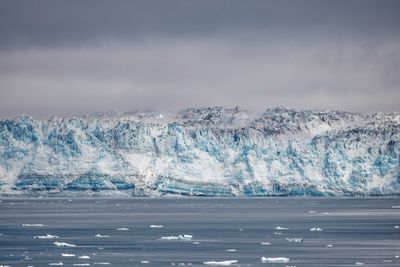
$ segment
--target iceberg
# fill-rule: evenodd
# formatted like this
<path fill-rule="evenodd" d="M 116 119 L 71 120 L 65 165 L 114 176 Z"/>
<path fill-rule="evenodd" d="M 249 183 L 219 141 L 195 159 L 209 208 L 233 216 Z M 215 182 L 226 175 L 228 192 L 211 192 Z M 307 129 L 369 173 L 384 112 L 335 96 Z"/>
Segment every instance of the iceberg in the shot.
<path fill-rule="evenodd" d="M 202 263 L 205 265 L 222 266 L 229 266 L 233 264 L 239 262 L 236 260 L 226 260 L 224 261 L 207 261 Z"/>
<path fill-rule="evenodd" d="M 53 243 L 55 246 L 60 247 L 76 247 L 76 245 L 74 244 L 72 244 L 64 242 L 59 242 L 57 241 Z"/>
<path fill-rule="evenodd" d="M 147 112 L 133 112 L 110 116 L 97 115 L 69 118 L 53 118 L 46 120 L 35 119 L 29 116 L 22 116 L 0 120 L 0 195 L 27 195 L 32 196 L 63 195 L 152 196 L 174 195 L 193 196 L 365 196 L 400 195 L 400 113 L 380 113 L 369 115 L 341 111 L 297 110 L 280 107 L 269 109 L 260 114 L 252 114 L 239 108 L 210 107 L 206 108 L 189 108 L 178 112 L 163 113 L 162 120 L 159 113 Z"/>
<path fill-rule="evenodd" d="M 59 238 L 59 236 L 48 234 L 47 234 L 43 236 L 34 236 L 35 239 L 55 239 Z"/>
<path fill-rule="evenodd" d="M 288 242 L 292 242 L 297 243 L 303 242 L 303 239 L 301 238 L 286 238 L 284 239 Z"/>
<path fill-rule="evenodd" d="M 194 236 L 190 235 L 184 234 L 185 235 L 171 236 L 161 237 L 161 240 L 174 240 L 187 241 L 191 241 L 193 237 Z"/>
<path fill-rule="evenodd" d="M 290 261 L 290 258 L 282 257 L 262 257 L 261 260 L 262 263 L 286 263 Z"/>
<path fill-rule="evenodd" d="M 320 227 L 316 228 L 314 227 L 310 229 L 311 232 L 318 231 L 318 232 L 323 231 L 322 228 L 318 228 Z"/>

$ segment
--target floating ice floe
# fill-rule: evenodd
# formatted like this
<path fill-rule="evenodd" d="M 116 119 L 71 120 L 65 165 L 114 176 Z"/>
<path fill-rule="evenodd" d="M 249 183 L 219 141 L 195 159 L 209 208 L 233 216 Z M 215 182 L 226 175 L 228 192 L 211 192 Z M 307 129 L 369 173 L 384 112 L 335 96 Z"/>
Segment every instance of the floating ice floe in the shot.
<path fill-rule="evenodd" d="M 98 238 L 107 238 L 111 236 L 107 235 L 96 234 L 95 237 Z"/>
<path fill-rule="evenodd" d="M 333 247 L 333 245 L 331 244 L 327 244 L 326 247 Z"/>
<path fill-rule="evenodd" d="M 84 255 L 82 256 L 80 256 L 79 259 L 90 259 L 90 256 Z"/>
<path fill-rule="evenodd" d="M 290 261 L 290 258 L 282 257 L 262 257 L 261 260 L 262 263 L 286 263 Z"/>
<path fill-rule="evenodd" d="M 316 211 L 314 210 L 311 210 L 307 212 L 311 213 L 316 213 Z"/>
<path fill-rule="evenodd" d="M 282 233 L 280 232 L 275 232 L 272 234 L 277 235 L 282 235 Z"/>
<path fill-rule="evenodd" d="M 264 245 L 271 245 L 271 243 L 269 242 L 262 242 L 259 244 Z"/>
<path fill-rule="evenodd" d="M 355 262 L 355 265 L 360 266 L 360 265 L 364 265 L 364 263 L 362 262 Z"/>
<path fill-rule="evenodd" d="M 309 230 L 313 232 L 314 231 L 323 231 L 322 228 L 317 227 L 319 228 L 317 228 L 313 227 L 315 228 L 312 228 Z"/>
<path fill-rule="evenodd" d="M 131 229 L 127 228 L 123 228 L 125 227 L 121 228 L 118 228 L 115 230 L 120 231 L 128 231 Z"/>
<path fill-rule="evenodd" d="M 144 264 L 148 264 L 150 262 L 146 260 L 141 261 L 140 263 Z"/>
<path fill-rule="evenodd" d="M 226 249 L 226 252 L 236 252 L 236 249 Z"/>
<path fill-rule="evenodd" d="M 228 266 L 238 262 L 237 260 L 227 260 L 225 261 L 207 261 L 203 262 L 204 265 L 208 265 L 221 266 Z"/>
<path fill-rule="evenodd" d="M 76 255 L 74 254 L 62 253 L 60 254 L 64 257 L 76 257 Z"/>
<path fill-rule="evenodd" d="M 55 246 L 60 247 L 76 247 L 76 245 L 74 244 L 72 244 L 64 242 L 59 242 L 57 241 L 53 243 Z"/>
<path fill-rule="evenodd" d="M 290 230 L 290 228 L 287 228 L 278 226 L 274 228 L 276 229 L 274 230 Z"/>
<path fill-rule="evenodd" d="M 59 238 L 59 236 L 47 234 L 43 236 L 34 236 L 35 239 L 55 239 Z"/>
<path fill-rule="evenodd" d="M 393 209 L 400 209 L 400 205 L 395 205 L 397 206 L 392 206 Z"/>
<path fill-rule="evenodd" d="M 291 242 L 298 243 L 303 242 L 303 239 L 301 238 L 285 238 L 286 241 Z"/>
<path fill-rule="evenodd" d="M 396 225 L 393 227 L 396 229 L 400 229 L 400 226 Z"/>
<path fill-rule="evenodd" d="M 74 263 L 73 266 L 90 266 L 90 263 Z"/>
<path fill-rule="evenodd" d="M 109 265 L 112 263 L 106 262 L 95 262 L 94 265 Z"/>
<path fill-rule="evenodd" d="M 161 225 L 150 225 L 150 228 L 162 228 L 165 226 Z"/>
<path fill-rule="evenodd" d="M 61 262 L 58 262 L 54 263 L 49 263 L 50 266 L 61 266 L 64 264 Z"/>
<path fill-rule="evenodd" d="M 194 236 L 190 235 L 185 234 L 183 235 L 173 236 L 161 237 L 161 240 L 174 240 L 187 241 L 191 241 L 193 237 Z"/>
<path fill-rule="evenodd" d="M 47 225 L 41 224 L 22 224 L 22 227 L 43 227 Z"/>
<path fill-rule="evenodd" d="M 6 265 L 0 265 L 0 267 L 10 267 L 12 266 Z"/>

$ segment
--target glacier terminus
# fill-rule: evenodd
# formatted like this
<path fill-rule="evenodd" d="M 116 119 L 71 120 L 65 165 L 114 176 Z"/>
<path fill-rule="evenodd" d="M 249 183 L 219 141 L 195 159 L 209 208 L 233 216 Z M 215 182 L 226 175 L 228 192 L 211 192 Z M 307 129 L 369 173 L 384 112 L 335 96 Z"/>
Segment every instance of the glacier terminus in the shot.
<path fill-rule="evenodd" d="M 298 110 L 280 107 L 267 110 L 256 117 L 241 108 L 210 107 L 206 108 L 191 108 L 176 112 L 156 112 L 104 113 L 81 117 L 41 120 L 26 116 L 0 120 L 0 195 L 101 195 L 134 196 L 185 195 L 202 196 L 375 196 L 400 194 L 400 113 L 381 113 L 370 115 L 338 111 Z"/>

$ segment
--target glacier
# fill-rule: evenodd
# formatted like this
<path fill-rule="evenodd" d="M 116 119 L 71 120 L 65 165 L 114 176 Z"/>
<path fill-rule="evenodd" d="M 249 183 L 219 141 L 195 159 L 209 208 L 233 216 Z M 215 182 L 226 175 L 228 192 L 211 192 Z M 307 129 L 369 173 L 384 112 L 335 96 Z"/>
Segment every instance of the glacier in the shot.
<path fill-rule="evenodd" d="M 170 195 L 205 196 L 363 196 L 400 195 L 400 113 L 379 113 L 371 115 L 338 111 L 308 110 L 298 110 L 281 107 L 269 109 L 257 116 L 239 108 L 210 107 L 206 108 L 191 108 L 176 112 L 158 112 L 102 113 L 71 118 L 36 119 L 25 115 L 0 121 L 0 195 L 57 195 L 153 196 Z"/>

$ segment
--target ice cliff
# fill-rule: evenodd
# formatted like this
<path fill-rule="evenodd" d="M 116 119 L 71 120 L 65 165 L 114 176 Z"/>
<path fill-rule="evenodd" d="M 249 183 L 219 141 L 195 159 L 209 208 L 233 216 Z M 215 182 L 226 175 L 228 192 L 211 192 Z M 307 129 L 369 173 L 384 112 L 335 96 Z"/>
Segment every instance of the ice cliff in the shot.
<path fill-rule="evenodd" d="M 304 111 L 282 108 L 269 109 L 255 118 L 239 108 L 228 108 L 214 107 L 201 109 L 188 109 L 175 113 L 136 112 L 121 114 L 111 113 L 75 118 L 52 118 L 48 121 L 38 120 L 25 116 L 0 121 L 0 194 L 54 194 L 58 195 L 73 194 L 101 194 L 147 196 L 168 194 L 242 196 L 288 195 L 400 195 L 400 113 L 367 115 L 345 112 L 308 110 Z"/>

